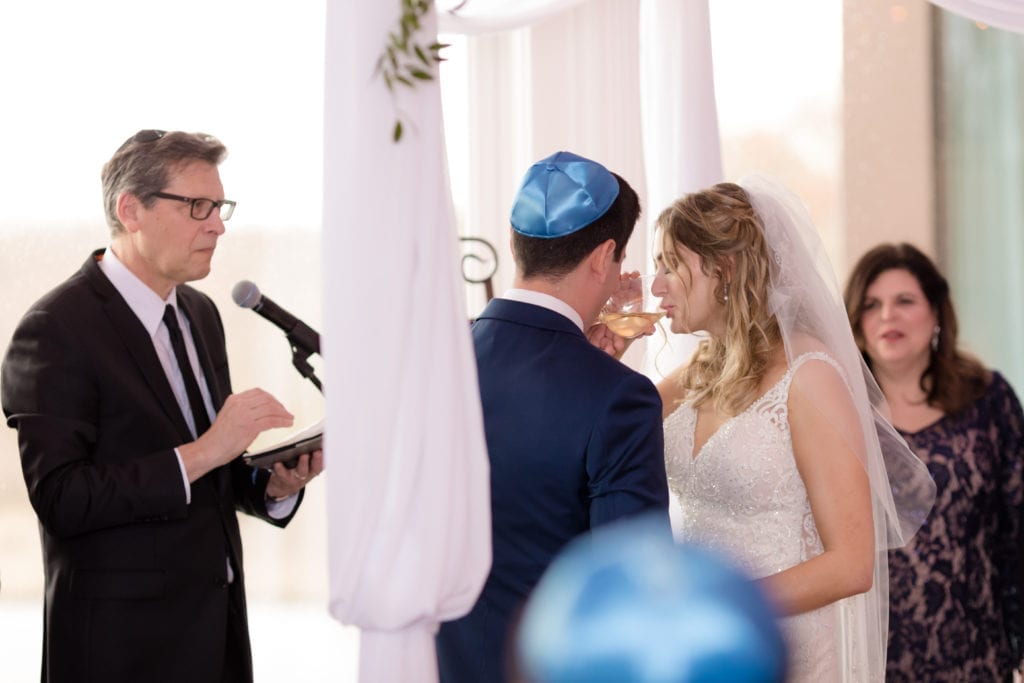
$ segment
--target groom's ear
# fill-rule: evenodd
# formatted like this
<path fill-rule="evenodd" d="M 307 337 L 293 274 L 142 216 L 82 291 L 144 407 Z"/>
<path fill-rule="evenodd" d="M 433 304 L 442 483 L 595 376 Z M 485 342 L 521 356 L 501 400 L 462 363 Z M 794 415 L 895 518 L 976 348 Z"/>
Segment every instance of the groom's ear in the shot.
<path fill-rule="evenodd" d="M 609 238 L 593 249 L 586 259 L 588 269 L 601 281 L 605 281 L 615 262 L 616 241 Z"/>

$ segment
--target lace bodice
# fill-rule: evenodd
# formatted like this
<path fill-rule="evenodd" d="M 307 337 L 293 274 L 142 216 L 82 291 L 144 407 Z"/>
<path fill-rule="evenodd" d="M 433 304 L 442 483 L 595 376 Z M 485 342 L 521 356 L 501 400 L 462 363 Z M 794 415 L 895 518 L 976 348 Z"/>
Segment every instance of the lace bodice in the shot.
<path fill-rule="evenodd" d="M 789 388 L 796 369 L 811 357 L 833 363 L 824 353 L 802 355 L 775 385 L 742 412 L 725 422 L 694 455 L 695 410 L 685 402 L 665 420 L 666 466 L 670 488 L 679 501 L 682 514 L 681 539 L 725 551 L 747 573 L 757 578 L 776 573 L 819 554 L 822 547 L 811 513 L 806 491 L 794 460 L 787 408 Z"/>
<path fill-rule="evenodd" d="M 795 463 L 786 402 L 794 375 L 802 364 L 812 359 L 826 362 L 840 370 L 832 357 L 815 351 L 798 357 L 778 382 L 742 412 L 726 421 L 694 455 L 696 411 L 685 402 L 665 420 L 666 466 L 670 489 L 678 500 L 681 512 L 680 541 L 694 543 L 722 552 L 750 576 L 758 578 L 774 574 L 822 553 L 823 547 L 813 519 L 807 493 Z M 839 680 L 835 673 L 834 605 L 783 621 L 791 656 L 792 680 Z"/>

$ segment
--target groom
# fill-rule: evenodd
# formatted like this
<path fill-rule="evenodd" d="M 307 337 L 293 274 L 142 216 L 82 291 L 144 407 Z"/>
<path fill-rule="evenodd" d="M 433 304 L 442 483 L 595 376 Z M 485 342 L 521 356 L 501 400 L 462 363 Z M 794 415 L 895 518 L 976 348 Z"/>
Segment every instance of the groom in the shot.
<path fill-rule="evenodd" d="M 559 152 L 531 166 L 513 203 L 511 222 L 516 274 L 512 290 L 489 304 L 472 327 L 491 470 L 493 565 L 481 595 L 469 615 L 442 625 L 436 642 L 442 683 L 504 682 L 511 660 L 514 616 L 556 554 L 573 538 L 597 526 L 623 517 L 656 510 L 663 518 L 669 533 L 660 398 L 651 382 L 591 344 L 584 334 L 618 284 L 625 247 L 640 213 L 638 197 L 626 181 L 595 162 L 567 152 Z"/>

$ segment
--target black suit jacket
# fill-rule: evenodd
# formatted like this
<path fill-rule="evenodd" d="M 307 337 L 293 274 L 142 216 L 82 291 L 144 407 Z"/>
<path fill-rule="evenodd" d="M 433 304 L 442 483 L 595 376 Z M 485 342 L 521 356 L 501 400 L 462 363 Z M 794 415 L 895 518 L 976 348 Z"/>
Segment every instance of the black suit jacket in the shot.
<path fill-rule="evenodd" d="M 18 325 L 2 364 L 2 406 L 9 425 L 17 429 L 23 471 L 31 502 L 39 518 L 46 584 L 42 681 L 75 681 L 219 681 L 229 640 L 245 681 L 252 677 L 245 608 L 242 552 L 236 508 L 282 527 L 290 520 L 269 519 L 264 502 L 268 473 L 248 468 L 239 458 L 192 483 L 189 505 L 174 448 L 193 439 L 145 328 L 97 265 L 101 250 L 90 257 L 80 271 L 34 304 Z M 218 411 L 231 391 L 223 327 L 214 302 L 189 286 L 177 287 L 178 302 L 188 317 L 214 406 Z M 227 557 L 234 570 L 234 583 L 228 585 Z"/>

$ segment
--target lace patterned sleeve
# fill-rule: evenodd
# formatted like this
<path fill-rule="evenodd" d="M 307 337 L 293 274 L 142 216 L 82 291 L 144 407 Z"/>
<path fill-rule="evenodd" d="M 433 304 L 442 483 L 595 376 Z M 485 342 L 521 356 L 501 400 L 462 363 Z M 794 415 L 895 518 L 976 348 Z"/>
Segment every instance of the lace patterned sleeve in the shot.
<path fill-rule="evenodd" d="M 998 547 L 999 556 L 994 558 L 1002 578 L 1000 590 L 1005 621 L 1004 625 L 1014 659 L 1015 668 L 1019 668 L 1024 654 L 1024 538 L 1022 534 L 1022 517 L 1024 510 L 1024 412 L 1013 390 L 997 373 L 993 379 L 991 410 L 997 433 L 997 446 L 1000 454 L 1002 506 L 1000 513 L 1000 541 Z"/>

